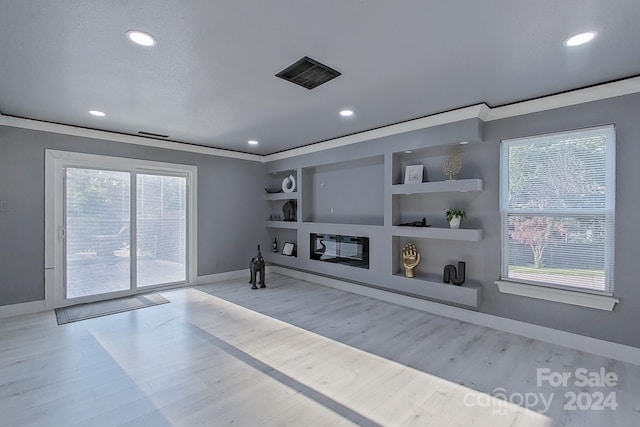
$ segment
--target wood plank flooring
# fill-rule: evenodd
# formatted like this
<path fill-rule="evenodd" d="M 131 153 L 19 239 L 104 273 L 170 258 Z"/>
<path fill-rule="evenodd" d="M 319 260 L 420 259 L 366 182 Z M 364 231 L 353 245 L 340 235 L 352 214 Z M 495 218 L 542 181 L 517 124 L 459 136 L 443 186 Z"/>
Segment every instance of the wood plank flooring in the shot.
<path fill-rule="evenodd" d="M 281 276 L 267 275 L 267 289 L 251 290 L 247 279 L 161 292 L 172 303 L 59 326 L 52 311 L 0 320 L 0 426 L 302 426 L 556 426 L 632 426 L 640 420 L 640 367 L 620 362 Z M 575 370 L 580 367 L 593 374 L 601 369 L 618 375 L 616 387 L 576 386 Z M 614 393 L 617 409 L 565 409 L 570 393 L 582 396 L 579 405 L 590 408 L 599 394 Z M 551 373 L 572 373 L 567 385 L 536 384 L 538 368 L 548 368 Z M 551 400 L 546 412 L 542 400 Z"/>

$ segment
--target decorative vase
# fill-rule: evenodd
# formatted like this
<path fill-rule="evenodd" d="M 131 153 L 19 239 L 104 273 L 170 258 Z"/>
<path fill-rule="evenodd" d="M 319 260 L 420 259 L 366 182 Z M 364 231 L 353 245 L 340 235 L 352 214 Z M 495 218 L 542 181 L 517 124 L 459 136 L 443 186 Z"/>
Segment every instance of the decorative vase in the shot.
<path fill-rule="evenodd" d="M 290 193 L 294 192 L 296 187 L 296 183 L 295 179 L 293 175 L 289 175 L 289 176 L 283 179 L 282 185 L 282 189 L 284 193 Z"/>
<path fill-rule="evenodd" d="M 461 217 L 453 217 L 449 222 L 451 230 L 452 229 L 458 229 L 460 225 Z"/>
<path fill-rule="evenodd" d="M 446 161 L 443 167 L 443 170 L 449 181 L 456 179 L 462 168 L 462 160 L 461 158 L 462 148 L 460 145 L 455 148 L 453 153 L 449 157 Z"/>

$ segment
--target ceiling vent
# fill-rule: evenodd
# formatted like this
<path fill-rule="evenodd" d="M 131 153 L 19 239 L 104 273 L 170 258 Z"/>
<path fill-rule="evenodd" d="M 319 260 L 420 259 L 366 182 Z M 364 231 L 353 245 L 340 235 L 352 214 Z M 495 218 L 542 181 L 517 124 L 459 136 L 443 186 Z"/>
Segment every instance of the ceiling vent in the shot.
<path fill-rule="evenodd" d="M 138 131 L 138 134 L 149 137 L 158 138 L 168 138 L 168 135 L 167 135 L 152 133 L 144 131 Z"/>
<path fill-rule="evenodd" d="M 341 75 L 341 73 L 308 57 L 304 57 L 280 72 L 275 76 L 306 88 L 310 90 L 333 79 Z"/>

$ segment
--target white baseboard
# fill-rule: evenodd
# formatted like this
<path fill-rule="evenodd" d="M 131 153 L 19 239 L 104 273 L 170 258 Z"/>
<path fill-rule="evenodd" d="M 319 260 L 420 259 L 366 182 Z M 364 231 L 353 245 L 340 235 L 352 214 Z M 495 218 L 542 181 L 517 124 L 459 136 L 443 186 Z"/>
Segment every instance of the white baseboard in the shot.
<path fill-rule="evenodd" d="M 17 316 L 25 314 L 29 314 L 47 311 L 54 308 L 47 305 L 46 300 L 8 305 L 4 306 L 0 306 L 0 319 Z M 187 284 L 186 286 L 208 284 L 246 277 L 248 282 L 250 275 L 249 269 L 232 271 L 197 277 L 194 283 Z M 163 288 L 159 288 L 154 290 L 163 290 L 175 288 L 184 287 L 185 284 L 173 285 Z M 267 266 L 265 270 L 267 273 L 271 271 L 271 267 Z"/>
<path fill-rule="evenodd" d="M 209 284 L 246 277 L 247 283 L 250 277 L 250 273 L 249 269 L 242 269 L 244 270 L 239 270 L 220 273 L 203 276 L 199 276 L 196 280 L 196 285 Z M 265 266 L 265 272 L 268 273 L 273 270 L 271 266 Z"/>
<path fill-rule="evenodd" d="M 640 366 L 640 348 L 629 346 L 555 329 L 497 316 L 473 311 L 382 290 L 313 274 L 277 266 L 273 266 L 271 271 L 280 274 L 348 292 L 357 294 L 447 317 L 514 334 L 578 350 Z"/>
<path fill-rule="evenodd" d="M 24 314 L 30 314 L 35 313 L 42 312 L 47 310 L 46 304 L 44 300 L 37 301 L 1 306 L 0 307 L 0 318 L 4 318 L 16 316 Z"/>

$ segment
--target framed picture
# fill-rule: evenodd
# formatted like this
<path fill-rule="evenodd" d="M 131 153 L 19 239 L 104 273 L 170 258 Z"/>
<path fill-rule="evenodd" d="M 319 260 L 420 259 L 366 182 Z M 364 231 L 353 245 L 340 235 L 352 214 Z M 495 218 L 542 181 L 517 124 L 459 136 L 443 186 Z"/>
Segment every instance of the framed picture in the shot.
<path fill-rule="evenodd" d="M 424 165 L 410 165 L 406 166 L 405 173 L 404 184 L 410 184 L 421 183 L 423 180 L 423 175 Z"/>
<path fill-rule="evenodd" d="M 295 251 L 295 243 L 289 242 L 285 242 L 285 243 L 282 250 L 282 254 L 288 256 L 293 256 Z"/>

